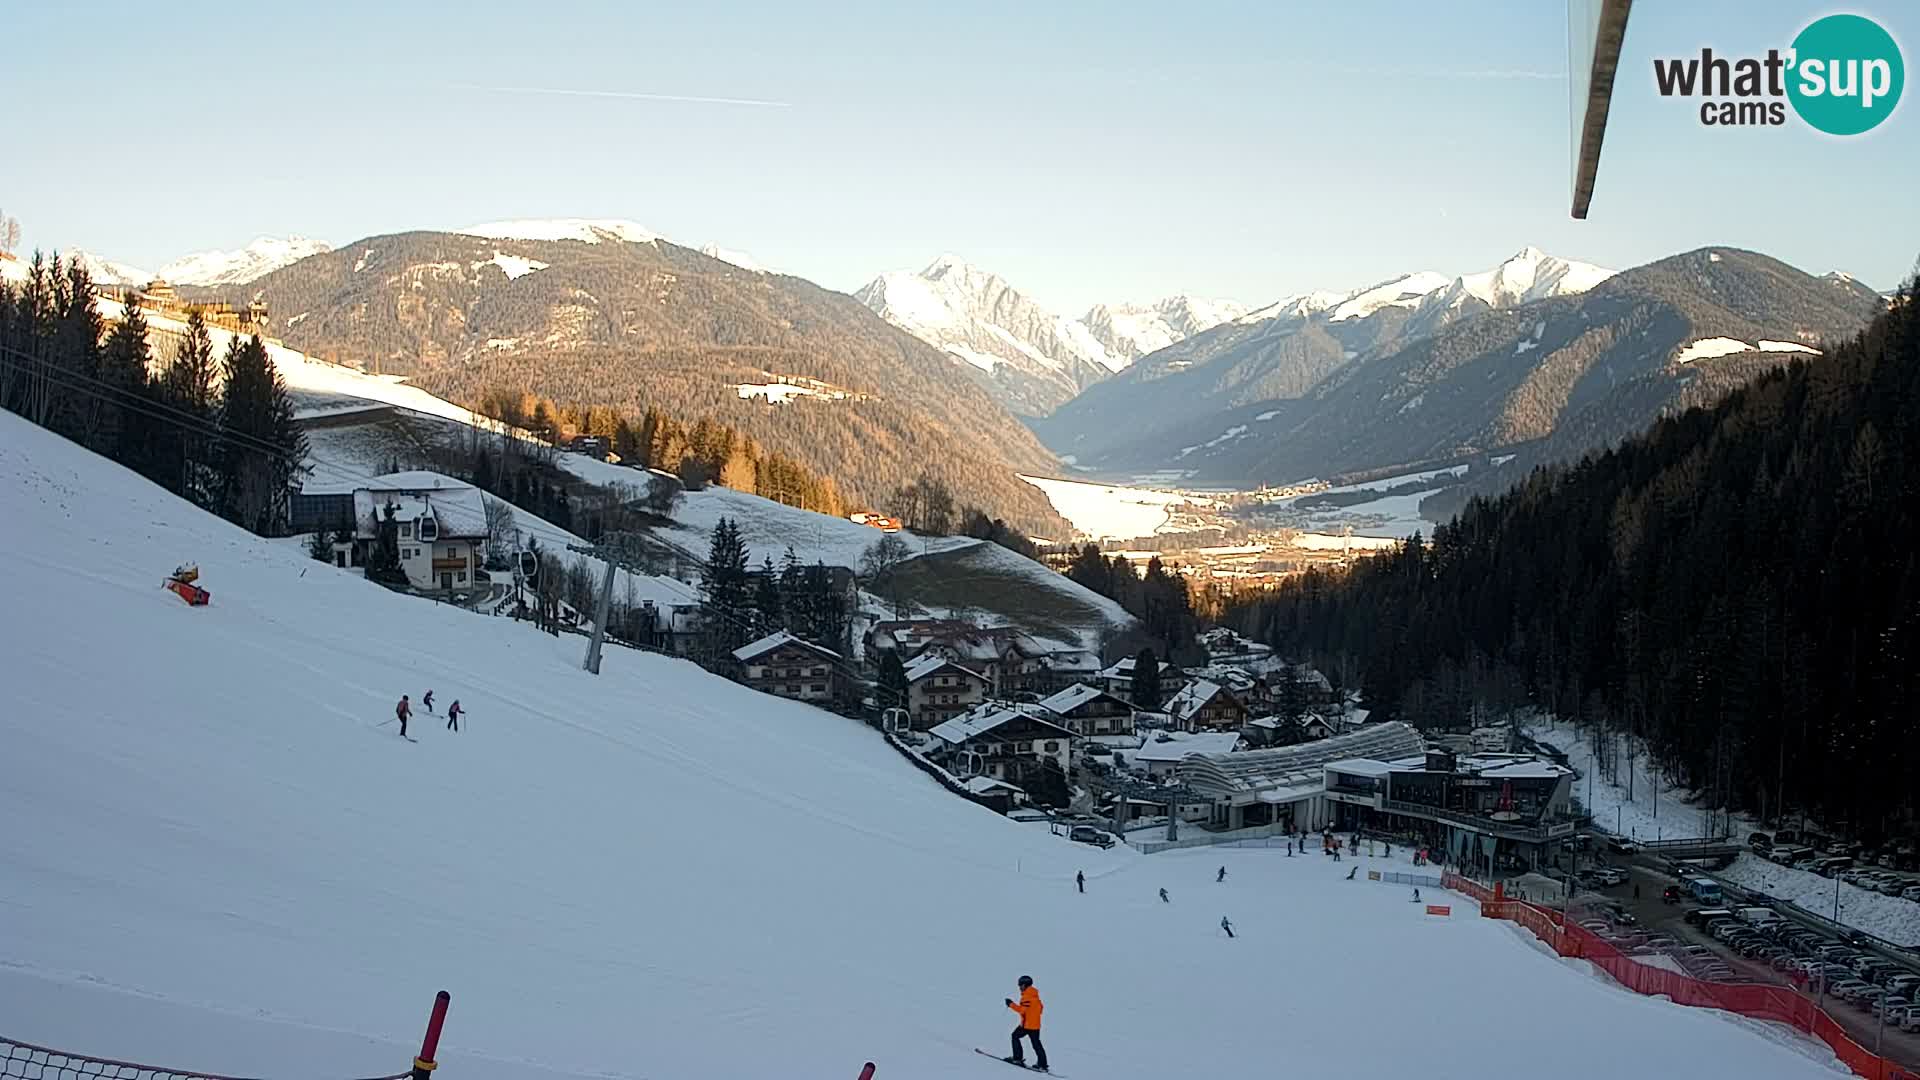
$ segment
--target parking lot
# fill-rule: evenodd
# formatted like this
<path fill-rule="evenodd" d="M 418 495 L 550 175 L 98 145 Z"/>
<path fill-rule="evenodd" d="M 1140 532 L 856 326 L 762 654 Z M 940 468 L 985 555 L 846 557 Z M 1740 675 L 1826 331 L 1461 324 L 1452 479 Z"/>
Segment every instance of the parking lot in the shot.
<path fill-rule="evenodd" d="M 1823 991 L 1811 995 L 1770 962 L 1762 949 L 1781 950 L 1802 961 L 1816 959 L 1821 948 L 1830 951 L 1832 964 L 1850 966 L 1861 959 L 1878 959 L 1868 951 L 1786 920 L 1772 932 L 1760 933 L 1743 924 L 1719 929 L 1734 936 L 1733 945 L 1685 917 L 1704 906 L 1688 897 L 1669 903 L 1662 898 L 1667 886 L 1682 886 L 1679 877 L 1655 856 L 1612 859 L 1612 868 L 1626 872 L 1626 881 L 1605 887 L 1591 881 L 1593 869 L 1608 865 L 1602 858 L 1582 863 L 1582 878 L 1590 884 L 1576 892 L 1568 909 L 1570 919 L 1613 939 L 1625 952 L 1713 981 L 1762 982 L 1786 986 L 1813 998 L 1862 1045 L 1908 1065 L 1920 1064 L 1920 1031 L 1906 1031 L 1891 1022 L 1883 1027 L 1869 1007 L 1840 997 L 1841 978 L 1859 978 L 1855 971 L 1833 967 L 1820 969 L 1823 977 L 1812 982 Z M 1889 984 L 1920 1000 L 1920 972 L 1889 962 L 1876 978 L 1859 980 L 1868 984 Z M 1538 899 L 1538 878 L 1523 886 Z M 1743 955 L 1738 946 L 1743 942 L 1751 955 Z M 1830 984 L 1836 993 L 1823 992 Z M 1737 900 L 1723 906 L 1738 907 Z"/>

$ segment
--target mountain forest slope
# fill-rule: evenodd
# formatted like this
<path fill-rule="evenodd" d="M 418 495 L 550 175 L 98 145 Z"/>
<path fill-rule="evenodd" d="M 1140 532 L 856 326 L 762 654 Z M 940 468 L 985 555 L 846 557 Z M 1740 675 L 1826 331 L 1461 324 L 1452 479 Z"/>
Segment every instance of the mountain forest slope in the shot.
<path fill-rule="evenodd" d="M 1611 271 L 1583 262 L 1565 260 L 1528 246 L 1489 270 L 1451 278 L 1429 271 L 1414 272 L 1348 292 L 1315 291 L 1291 296 L 1174 341 L 1034 425 L 1051 446 L 1080 460 L 1122 465 L 1158 455 L 1166 439 L 1150 440 L 1147 448 L 1133 449 L 1143 435 L 1187 428 L 1210 417 L 1248 404 L 1303 397 L 1331 373 L 1355 361 L 1431 334 L 1470 315 L 1583 292 L 1611 276 Z"/>
<path fill-rule="evenodd" d="M 1763 254 L 1715 247 L 1682 254 L 1612 276 L 1586 292 L 1470 314 L 1438 331 L 1335 367 L 1306 394 L 1217 413 L 1133 445 L 1124 456 L 1126 466 L 1184 469 L 1215 482 L 1276 482 L 1369 469 L 1438 463 L 1550 439 L 1565 426 L 1562 450 L 1576 453 L 1604 444 L 1586 441 L 1637 430 L 1678 403 L 1707 400 L 1747 375 L 1855 332 L 1885 306 L 1885 299 L 1851 280 L 1812 277 Z"/>
<path fill-rule="evenodd" d="M 952 375 L 947 357 L 873 315 L 853 299 L 793 277 L 755 272 L 655 239 L 538 240 L 419 232 L 369 238 L 277 270 L 245 286 L 268 302 L 286 342 L 307 352 L 403 375 L 443 397 L 472 402 L 492 386 L 510 386 L 566 401 L 613 406 L 633 415 L 650 406 L 687 421 L 710 416 L 834 479 L 842 492 L 875 505 L 927 468 L 948 481 L 959 497 L 1031 530 L 1056 533 L 1063 527 L 1043 498 L 1013 472 L 1051 467 L 1054 458 L 1021 425 L 977 387 Z"/>
<path fill-rule="evenodd" d="M 1362 673 L 1366 697 L 1381 713 L 1444 729 L 1471 723 L 1473 703 L 1539 704 L 1559 715 L 1646 738 L 1669 782 L 1762 817 L 1801 807 L 1867 841 L 1914 814 L 1920 732 L 1912 705 L 1920 694 L 1920 506 L 1920 319 L 1912 285 L 1860 335 L 1766 373 L 1714 406 L 1663 419 L 1642 435 L 1569 466 L 1538 470 L 1510 494 L 1473 500 L 1426 545 L 1363 560 L 1346 575 L 1314 571 L 1234 610 L 1237 625 L 1284 650 L 1313 655 Z M 1596 302 L 1641 313 L 1616 325 L 1667 341 L 1703 331 L 1752 334 L 1760 326 L 1735 317 L 1763 294 L 1736 290 L 1766 284 L 1764 262 L 1733 278 L 1711 277 L 1723 302 L 1714 309 L 1678 308 L 1695 293 L 1670 293 L 1681 269 L 1708 270 L 1690 259 Z M 1723 319 L 1720 325 L 1671 325 L 1682 317 Z M 1827 305 L 1811 296 L 1802 310 L 1815 315 Z"/>

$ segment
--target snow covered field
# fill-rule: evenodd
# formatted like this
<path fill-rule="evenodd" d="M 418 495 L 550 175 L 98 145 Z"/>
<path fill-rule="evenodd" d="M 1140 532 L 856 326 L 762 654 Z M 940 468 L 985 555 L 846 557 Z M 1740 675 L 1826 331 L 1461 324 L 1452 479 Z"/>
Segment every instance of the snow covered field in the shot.
<path fill-rule="evenodd" d="M 1203 498 L 1176 492 L 1021 475 L 1021 479 L 1038 488 L 1046 495 L 1055 510 L 1083 534 L 1102 540 L 1109 538 L 1127 539 L 1155 535 L 1168 521 L 1173 507 L 1181 503 L 1204 502 Z"/>
<path fill-rule="evenodd" d="M 883 1079 L 1009 1076 L 968 1049 L 1005 1045 L 1014 976 L 1031 973 L 1047 1001 L 1046 1039 L 1058 1071 L 1082 1080 L 1289 1073 L 1479 1079 L 1491 1068 L 1599 1080 L 1651 1063 L 1648 1075 L 1833 1076 L 1818 1048 L 1764 1038 L 1719 1016 L 1628 993 L 1530 947 L 1510 925 L 1470 917 L 1426 918 L 1398 887 L 1344 881 L 1344 867 L 1266 850 L 1184 852 L 1148 857 L 1075 846 L 947 795 L 859 724 L 712 678 L 685 662 L 611 649 L 599 678 L 579 671 L 577 641 L 395 595 L 186 506 L 136 477 L 10 415 L 0 415 L 0 509 L 18 572 L 0 655 L 0 739 L 12 767 L 0 792 L 0 1012 L 10 1036 L 81 1051 L 249 1075 L 336 1080 L 405 1068 L 434 990 L 455 994 L 441 1055 L 446 1077 L 850 1077 L 870 1059 Z M 433 689 L 471 712 L 458 736 L 423 715 L 409 744 L 382 725 L 399 693 Z M 157 586 L 165 569 L 197 559 L 213 604 L 191 609 Z"/>

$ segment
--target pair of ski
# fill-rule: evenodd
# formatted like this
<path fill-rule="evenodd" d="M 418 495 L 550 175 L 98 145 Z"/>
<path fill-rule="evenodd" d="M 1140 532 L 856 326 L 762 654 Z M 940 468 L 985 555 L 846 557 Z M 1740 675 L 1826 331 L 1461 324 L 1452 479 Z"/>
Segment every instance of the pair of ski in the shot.
<path fill-rule="evenodd" d="M 1010 1060 L 1005 1056 L 992 1053 L 984 1049 L 974 1048 L 976 1053 L 1000 1062 L 1032 1072 L 1041 1072 L 1045 1075 L 1060 1077 L 1064 1075 L 1050 1070 L 1041 1070 L 1035 1066 L 1028 1066 L 1023 1063 Z"/>

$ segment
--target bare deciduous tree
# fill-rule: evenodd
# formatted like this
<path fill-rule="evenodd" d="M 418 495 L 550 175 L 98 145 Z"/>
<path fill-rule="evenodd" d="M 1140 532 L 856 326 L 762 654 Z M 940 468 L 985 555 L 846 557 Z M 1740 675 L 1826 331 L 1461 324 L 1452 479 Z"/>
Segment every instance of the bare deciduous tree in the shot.
<path fill-rule="evenodd" d="M 860 575 L 869 585 L 877 583 L 895 567 L 911 556 L 911 548 L 897 536 L 892 534 L 884 534 L 863 552 L 860 561 Z"/>

